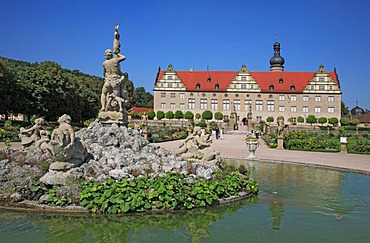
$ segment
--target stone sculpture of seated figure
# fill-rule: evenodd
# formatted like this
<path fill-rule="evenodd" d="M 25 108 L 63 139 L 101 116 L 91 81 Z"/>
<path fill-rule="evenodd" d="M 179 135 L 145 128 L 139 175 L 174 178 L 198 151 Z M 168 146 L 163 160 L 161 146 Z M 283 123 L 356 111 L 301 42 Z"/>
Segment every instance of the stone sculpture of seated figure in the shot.
<path fill-rule="evenodd" d="M 206 161 L 211 161 L 216 159 L 219 153 L 210 147 L 212 142 L 210 134 L 201 135 L 201 129 L 198 127 L 196 127 L 191 135 L 187 137 L 184 141 L 179 147 L 176 152 L 176 154 L 181 156 L 181 158 L 187 161 L 193 162 Z"/>
<path fill-rule="evenodd" d="M 35 121 L 35 125 L 28 129 L 21 127 L 19 136 L 21 140 L 22 145 L 22 149 L 27 150 L 34 150 L 38 148 L 45 149 L 47 148 L 47 144 L 50 140 L 49 135 L 50 135 L 48 131 L 42 129 L 42 124 L 43 126 L 44 120 L 41 118 L 37 118 Z"/>
<path fill-rule="evenodd" d="M 51 137 L 51 140 L 48 147 L 51 152 L 56 160 L 60 162 L 67 162 L 72 163 L 74 167 L 81 165 L 86 159 L 88 154 L 85 146 L 82 141 L 78 138 L 76 138 L 72 127 L 70 124 L 72 118 L 68 115 L 65 114 L 58 118 L 59 127 L 53 130 Z"/>

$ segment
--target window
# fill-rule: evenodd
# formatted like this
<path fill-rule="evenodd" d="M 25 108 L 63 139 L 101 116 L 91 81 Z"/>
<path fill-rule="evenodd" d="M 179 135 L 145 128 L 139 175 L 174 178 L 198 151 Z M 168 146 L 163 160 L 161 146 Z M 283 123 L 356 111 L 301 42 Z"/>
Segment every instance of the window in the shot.
<path fill-rule="evenodd" d="M 167 87 L 170 88 L 172 88 L 172 83 L 167 83 Z"/>
<path fill-rule="evenodd" d="M 328 102 L 334 102 L 334 96 L 328 96 Z"/>
<path fill-rule="evenodd" d="M 166 93 L 161 93 L 161 98 L 166 98 Z"/>
<path fill-rule="evenodd" d="M 185 103 L 180 103 L 179 106 L 180 109 L 185 109 Z"/>
<path fill-rule="evenodd" d="M 274 101 L 272 100 L 268 100 L 267 103 L 267 111 L 273 112 L 274 110 Z"/>
<path fill-rule="evenodd" d="M 308 102 L 308 96 L 303 96 L 302 100 L 304 101 L 302 102 Z"/>
<path fill-rule="evenodd" d="M 317 102 L 321 102 L 321 96 L 315 96 L 315 101 Z"/>
<path fill-rule="evenodd" d="M 251 100 L 245 100 L 245 111 L 249 112 L 251 104 Z"/>
<path fill-rule="evenodd" d="M 217 89 L 219 89 L 219 85 L 218 82 L 216 83 L 214 88 Z"/>
<path fill-rule="evenodd" d="M 229 110 L 230 108 L 230 100 L 228 99 L 224 99 L 223 102 L 223 110 Z"/>
<path fill-rule="evenodd" d="M 180 99 L 184 99 L 185 97 L 185 93 L 180 93 L 179 95 Z"/>
<path fill-rule="evenodd" d="M 204 110 L 207 109 L 207 99 L 201 99 L 200 102 L 200 109 Z"/>
<path fill-rule="evenodd" d="M 284 112 L 285 111 L 285 107 L 283 106 L 279 106 L 279 112 Z"/>
<path fill-rule="evenodd" d="M 241 79 L 242 81 L 246 81 L 246 76 L 242 76 Z"/>
<path fill-rule="evenodd" d="M 165 109 L 166 107 L 166 103 L 161 103 L 161 109 Z"/>
<path fill-rule="evenodd" d="M 176 94 L 175 93 L 171 93 L 170 97 L 173 98 L 177 97 L 176 96 Z"/>
<path fill-rule="evenodd" d="M 334 113 L 334 107 L 328 107 L 328 113 Z"/>
<path fill-rule="evenodd" d="M 319 89 L 320 91 L 324 91 L 325 90 L 325 86 L 323 85 L 319 85 Z"/>
<path fill-rule="evenodd" d="M 285 96 L 283 95 L 279 95 L 279 101 L 284 101 L 285 100 Z"/>
<path fill-rule="evenodd" d="M 195 108 L 195 99 L 193 98 L 189 98 L 188 101 L 188 109 L 190 109 L 194 110 Z"/>
<path fill-rule="evenodd" d="M 173 78 L 173 76 L 167 76 L 168 81 L 169 80 L 172 80 Z"/>
<path fill-rule="evenodd" d="M 196 85 L 196 89 L 200 89 L 200 84 L 199 81 Z"/>
<path fill-rule="evenodd" d="M 262 111 L 263 109 L 263 104 L 262 100 L 256 100 L 256 111 Z"/>
<path fill-rule="evenodd" d="M 271 84 L 270 83 L 269 90 L 274 90 L 274 86 L 275 85 Z"/>
<path fill-rule="evenodd" d="M 170 103 L 170 107 L 171 109 L 175 109 L 176 108 L 175 103 Z"/>
<path fill-rule="evenodd" d="M 256 118 L 258 122 L 261 122 L 262 118 L 261 116 L 257 116 Z"/>
<path fill-rule="evenodd" d="M 254 84 L 252 84 L 250 85 L 251 89 L 254 89 Z"/>
<path fill-rule="evenodd" d="M 211 102 L 211 109 L 214 110 L 218 110 L 218 100 L 216 99 L 212 99 Z"/>
<path fill-rule="evenodd" d="M 290 87 L 290 90 L 295 90 L 296 89 L 294 84 L 293 83 Z"/>
<path fill-rule="evenodd" d="M 227 122 L 229 121 L 229 116 L 228 115 L 224 115 L 224 121 Z"/>
<path fill-rule="evenodd" d="M 317 107 L 319 106 L 315 107 L 315 113 L 320 113 L 321 111 L 321 107 Z"/>
<path fill-rule="evenodd" d="M 310 88 L 312 90 L 314 90 L 314 85 L 311 85 Z"/>
<path fill-rule="evenodd" d="M 282 84 L 283 82 L 283 78 L 281 76 L 279 79 L 279 84 Z"/>
<path fill-rule="evenodd" d="M 291 106 L 291 112 L 296 112 L 297 111 L 297 107 L 295 106 Z"/>
<path fill-rule="evenodd" d="M 240 100 L 234 100 L 234 106 L 237 111 L 241 110 L 240 109 Z"/>
<path fill-rule="evenodd" d="M 246 84 L 241 84 L 241 89 L 246 89 Z"/>
<path fill-rule="evenodd" d="M 333 86 L 331 84 L 329 87 L 329 90 L 333 90 Z"/>
<path fill-rule="evenodd" d="M 295 102 L 297 97 L 294 95 L 293 94 L 290 98 L 290 100 Z"/>
<path fill-rule="evenodd" d="M 308 107 L 307 106 L 303 106 L 303 111 L 304 113 L 308 113 L 309 111 Z"/>
<path fill-rule="evenodd" d="M 322 82 L 326 81 L 325 80 L 324 77 L 319 77 L 319 81 Z"/>
<path fill-rule="evenodd" d="M 237 85 L 235 84 L 233 84 L 233 88 L 236 89 L 237 87 Z"/>

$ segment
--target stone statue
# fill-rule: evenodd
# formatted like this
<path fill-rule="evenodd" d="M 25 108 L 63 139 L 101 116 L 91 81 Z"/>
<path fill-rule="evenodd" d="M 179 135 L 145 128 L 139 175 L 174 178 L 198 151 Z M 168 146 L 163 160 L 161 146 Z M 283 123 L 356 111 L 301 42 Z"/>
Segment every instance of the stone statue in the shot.
<path fill-rule="evenodd" d="M 81 165 L 86 159 L 88 155 L 86 148 L 83 142 L 78 138 L 76 138 L 72 127 L 70 124 L 72 118 L 68 115 L 65 114 L 58 118 L 59 127 L 53 130 L 48 148 L 51 152 L 55 159 L 59 162 L 67 162 L 71 163 L 75 167 Z"/>
<path fill-rule="evenodd" d="M 47 148 L 47 144 L 50 140 L 49 135 L 50 135 L 48 131 L 42 129 L 42 124 L 43 126 L 44 120 L 41 118 L 37 118 L 35 121 L 35 125 L 28 129 L 21 127 L 19 136 L 21 140 L 22 145 L 22 149 L 27 150 L 33 150 L 38 148 L 45 149 Z"/>
<path fill-rule="evenodd" d="M 141 118 L 141 122 L 142 128 L 143 130 L 147 129 L 148 123 L 148 114 L 147 116 L 146 112 L 144 112 Z"/>
<path fill-rule="evenodd" d="M 195 127 L 194 132 L 185 139 L 180 145 L 176 152 L 176 155 L 180 155 L 182 159 L 192 162 L 202 162 L 213 161 L 218 162 L 220 153 L 216 151 L 210 147 L 212 140 L 210 134 L 201 135 L 201 131 L 200 127 Z"/>
<path fill-rule="evenodd" d="M 125 91 L 124 84 L 127 79 L 128 81 L 128 75 L 121 72 L 120 63 L 126 59 L 126 57 L 120 53 L 120 35 L 118 31 L 118 25 L 115 25 L 114 39 L 113 44 L 113 51 L 109 49 L 105 51 L 105 57 L 106 59 L 103 63 L 103 73 L 105 80 L 102 90 L 101 99 L 100 97 L 101 105 L 101 109 L 98 116 L 100 120 L 108 120 L 119 121 L 127 123 L 127 113 L 124 106 L 127 99 L 127 92 Z"/>
<path fill-rule="evenodd" d="M 277 131 L 278 137 L 283 137 L 283 131 L 285 126 L 284 123 L 284 118 L 281 116 L 280 115 L 277 119 L 278 129 L 278 133 Z"/>

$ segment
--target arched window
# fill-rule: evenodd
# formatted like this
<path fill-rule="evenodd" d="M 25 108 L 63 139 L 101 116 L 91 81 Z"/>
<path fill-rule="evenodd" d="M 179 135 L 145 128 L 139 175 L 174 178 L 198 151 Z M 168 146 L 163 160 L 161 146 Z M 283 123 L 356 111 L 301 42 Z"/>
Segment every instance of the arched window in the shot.
<path fill-rule="evenodd" d="M 200 84 L 199 81 L 196 85 L 196 89 L 200 89 Z"/>
<path fill-rule="evenodd" d="M 214 87 L 215 89 L 219 89 L 219 85 L 218 82 L 217 82 Z"/>
<path fill-rule="evenodd" d="M 290 90 L 296 90 L 295 85 L 293 83 L 290 87 Z"/>
<path fill-rule="evenodd" d="M 274 90 L 274 86 L 275 85 L 271 84 L 270 83 L 269 90 Z"/>

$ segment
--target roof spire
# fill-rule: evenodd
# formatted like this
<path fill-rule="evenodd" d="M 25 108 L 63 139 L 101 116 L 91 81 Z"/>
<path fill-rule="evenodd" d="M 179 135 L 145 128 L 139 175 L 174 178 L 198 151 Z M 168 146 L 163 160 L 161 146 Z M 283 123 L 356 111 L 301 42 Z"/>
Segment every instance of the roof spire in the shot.
<path fill-rule="evenodd" d="M 285 61 L 283 57 L 280 56 L 280 44 L 277 40 L 274 44 L 273 47 L 274 51 L 274 55 L 270 60 L 270 71 L 284 71 L 284 65 Z M 278 36 L 276 34 L 276 40 L 278 39 Z"/>

